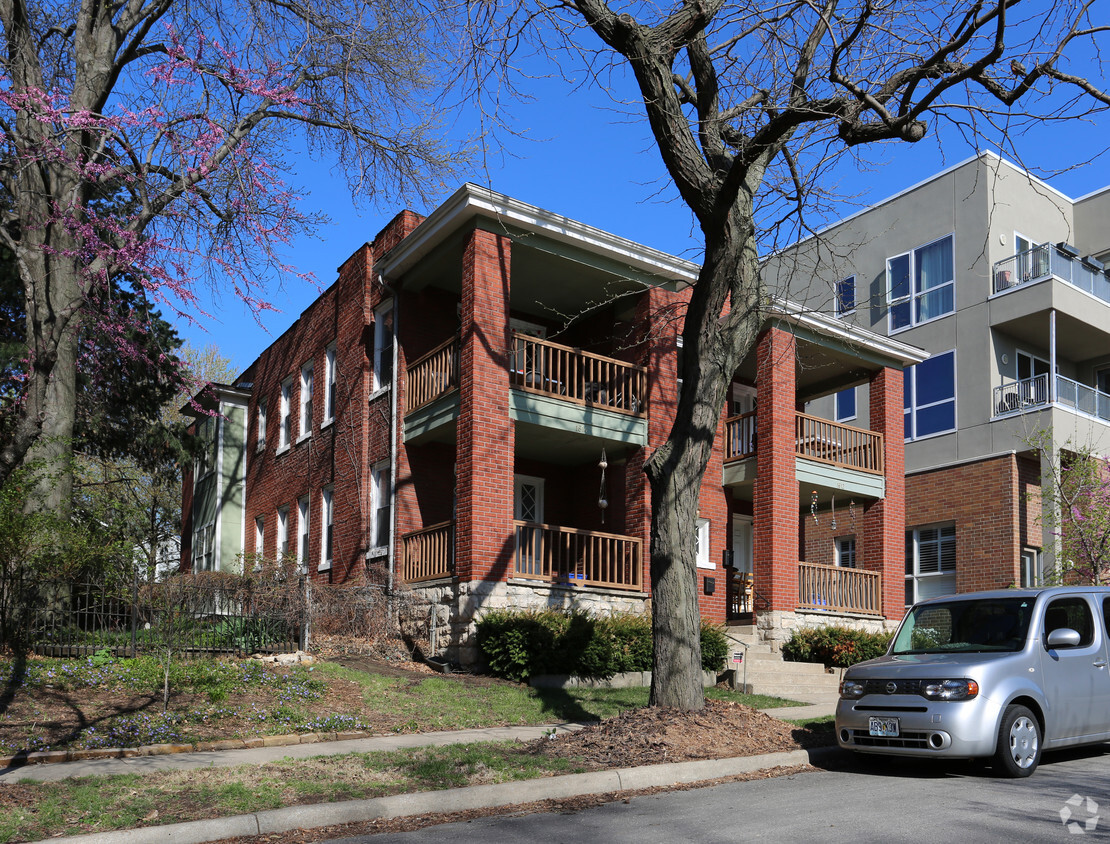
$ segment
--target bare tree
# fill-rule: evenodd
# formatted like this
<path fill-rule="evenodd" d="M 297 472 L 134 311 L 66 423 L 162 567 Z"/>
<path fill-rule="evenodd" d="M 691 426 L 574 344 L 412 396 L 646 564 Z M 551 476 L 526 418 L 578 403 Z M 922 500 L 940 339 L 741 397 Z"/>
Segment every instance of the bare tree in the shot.
<path fill-rule="evenodd" d="M 465 39 L 458 37 L 456 7 L 446 2 L 302 3 L 267 0 L 0 0 L 4 48 L 0 55 L 0 186 L 12 200 L 0 210 L 0 241 L 14 253 L 26 301 L 27 375 L 9 440 L 0 445 L 0 485 L 32 449 L 46 465 L 63 466 L 73 434 L 76 326 L 113 275 L 127 270 L 140 277 L 150 298 L 178 313 L 194 309 L 202 281 L 224 284 L 255 309 L 266 308 L 266 283 L 288 270 L 277 251 L 295 235 L 321 220 L 301 210 L 295 192 L 281 181 L 290 132 L 302 129 L 313 148 L 335 150 L 353 189 L 372 196 L 382 189 L 404 196 L 434 191 L 465 150 L 449 146 L 437 126 L 442 86 L 448 86 Z M 49 491 L 48 507 L 67 507 L 70 479 Z"/>
<path fill-rule="evenodd" d="M 684 344 L 683 386 L 671 435 L 645 464 L 652 491 L 651 568 L 655 649 L 652 703 L 689 709 L 702 708 L 694 550 L 698 493 L 731 376 L 753 345 L 766 316 L 770 293 L 760 273 L 760 247 L 804 232 L 807 212 L 820 203 L 828 166 L 853 148 L 884 142 L 918 142 L 930 134 L 930 121 L 948 120 L 967 136 L 995 133 L 1000 144 L 1027 123 L 1076 117 L 1110 103 L 1100 83 L 1099 40 L 1110 28 L 1091 22 L 1092 2 L 1033 3 L 1022 0 L 921 2 L 917 0 L 787 0 L 777 3 L 740 3 L 727 0 L 678 0 L 665 4 L 608 4 L 603 0 L 567 0 L 545 6 L 544 50 L 552 53 L 553 31 L 583 57 L 599 82 L 607 65 L 626 63 L 633 73 L 656 145 L 679 195 L 695 216 L 704 241 L 703 265 L 692 290 L 682 332 Z M 520 25 L 523 13 L 514 7 L 505 13 Z M 1070 72 L 1072 66 L 1087 67 L 1094 76 Z"/>

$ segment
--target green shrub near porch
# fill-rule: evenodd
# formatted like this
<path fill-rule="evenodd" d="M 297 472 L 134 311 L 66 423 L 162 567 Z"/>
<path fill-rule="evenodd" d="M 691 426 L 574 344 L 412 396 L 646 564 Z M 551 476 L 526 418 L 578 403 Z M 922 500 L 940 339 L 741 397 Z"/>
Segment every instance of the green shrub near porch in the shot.
<path fill-rule="evenodd" d="M 783 658 L 789 661 L 822 663 L 827 666 L 845 667 L 883 655 L 887 651 L 893 632 L 871 633 L 859 630 L 837 626 L 796 629 L 789 640 L 782 645 Z"/>
<path fill-rule="evenodd" d="M 585 611 L 541 610 L 496 610 L 488 613 L 477 622 L 477 641 L 491 672 L 497 676 L 520 682 L 534 676 L 549 674 L 572 675 L 587 679 L 605 679 L 622 672 L 652 670 L 652 653 L 651 616 L 630 614 L 595 616 Z M 704 670 L 719 671 L 727 653 L 727 641 L 720 627 L 703 621 L 701 633 L 702 666 Z"/>

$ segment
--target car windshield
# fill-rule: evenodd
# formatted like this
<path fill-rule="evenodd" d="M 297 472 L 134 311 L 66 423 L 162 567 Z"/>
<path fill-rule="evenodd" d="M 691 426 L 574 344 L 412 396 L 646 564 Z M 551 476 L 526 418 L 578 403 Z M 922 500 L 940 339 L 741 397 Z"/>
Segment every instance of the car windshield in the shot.
<path fill-rule="evenodd" d="M 1024 646 L 1029 629 L 1034 599 L 1029 597 L 997 598 L 961 600 L 956 598 L 948 601 L 915 606 L 903 622 L 896 636 L 891 654 L 904 654 L 970 652 L 1012 652 L 1021 650 Z"/>

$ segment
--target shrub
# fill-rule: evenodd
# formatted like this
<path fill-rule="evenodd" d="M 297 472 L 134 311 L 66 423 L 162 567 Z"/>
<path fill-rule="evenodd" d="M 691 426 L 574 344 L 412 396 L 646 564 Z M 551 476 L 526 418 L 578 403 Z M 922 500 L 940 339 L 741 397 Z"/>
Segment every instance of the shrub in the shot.
<path fill-rule="evenodd" d="M 477 624 L 477 642 L 493 674 L 522 683 L 530 677 L 545 674 L 567 674 L 584 678 L 605 679 L 622 672 L 651 670 L 653 650 L 650 616 L 629 614 L 597 616 L 578 610 L 530 610 L 526 611 L 496 610 L 485 615 Z M 703 621 L 701 629 L 702 669 L 718 671 L 729 652 L 727 640 L 720 626 Z"/>
<path fill-rule="evenodd" d="M 782 647 L 783 656 L 787 661 L 818 662 L 830 666 L 844 667 L 880 656 L 886 652 L 892 637 L 893 633 L 873 633 L 837 626 L 797 629 Z"/>

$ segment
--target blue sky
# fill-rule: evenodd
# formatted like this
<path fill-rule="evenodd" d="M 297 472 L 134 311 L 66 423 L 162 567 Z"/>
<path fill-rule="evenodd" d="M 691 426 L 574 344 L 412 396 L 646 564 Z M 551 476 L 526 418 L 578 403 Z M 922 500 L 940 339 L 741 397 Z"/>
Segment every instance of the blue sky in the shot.
<path fill-rule="evenodd" d="M 513 107 L 515 127 L 530 139 L 502 135 L 503 152 L 490 155 L 484 165 L 462 179 L 484 184 L 524 201 L 666 251 L 697 260 L 699 244 L 689 214 L 670 186 L 645 120 L 632 119 L 618 110 L 608 96 L 589 86 L 574 89 L 560 79 L 536 79 L 529 83 L 536 99 Z M 333 282 L 338 264 L 379 231 L 401 207 L 383 201 L 380 207 L 354 203 L 338 163 L 294 154 L 288 159 L 295 168 L 289 184 L 313 187 L 305 193 L 304 208 L 325 210 L 332 222 L 313 239 L 299 239 L 286 254 L 300 271 L 312 273 L 323 288 Z M 319 292 L 315 286 L 293 279 L 268 296 L 278 311 L 262 314 L 261 326 L 231 292 L 210 300 L 205 309 L 215 318 L 200 318 L 197 325 L 178 323 L 179 333 L 195 346 L 215 345 L 242 370 L 298 317 Z M 834 175 L 838 190 L 868 203 L 880 200 L 970 156 L 975 150 L 943 126 L 917 145 L 893 145 L 869 156 L 886 162 L 862 172 L 847 158 Z M 1023 161 L 1044 171 L 1059 171 L 1092 159 L 1108 146 L 1104 122 L 1047 125 L 1023 135 Z M 1075 198 L 1110 184 L 1110 158 L 1096 158 L 1093 163 L 1050 177 L 1051 185 Z M 458 183 L 445 185 L 439 199 L 447 197 Z M 616 82 L 631 96 L 626 80 Z M 412 209 L 428 213 L 434 206 Z M 473 119 L 464 114 L 461 124 Z"/>

